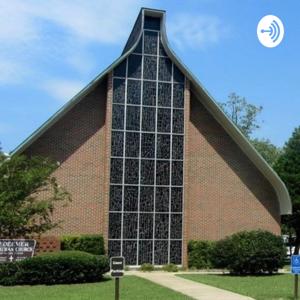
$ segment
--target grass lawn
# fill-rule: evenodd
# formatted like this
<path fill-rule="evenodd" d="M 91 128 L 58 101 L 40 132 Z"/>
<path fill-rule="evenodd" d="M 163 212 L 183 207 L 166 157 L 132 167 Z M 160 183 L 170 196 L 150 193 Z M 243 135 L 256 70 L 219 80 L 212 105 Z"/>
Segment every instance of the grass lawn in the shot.
<path fill-rule="evenodd" d="M 6 287 L 0 286 L 0 299 L 7 300 L 107 300 L 114 299 L 114 280 L 108 279 L 98 283 L 86 284 L 64 285 L 44 286 L 46 285 L 32 286 L 26 286 Z M 120 299 L 133 300 L 148 300 L 152 299 L 167 300 L 186 300 L 190 298 L 153 283 L 144 279 L 133 276 L 126 276 L 120 280 Z"/>
<path fill-rule="evenodd" d="M 179 276 L 187 279 L 217 287 L 251 297 L 258 300 L 288 300 L 293 299 L 294 279 L 293 275 L 287 274 L 282 275 L 264 276 L 244 276 L 216 275 L 180 274 Z"/>

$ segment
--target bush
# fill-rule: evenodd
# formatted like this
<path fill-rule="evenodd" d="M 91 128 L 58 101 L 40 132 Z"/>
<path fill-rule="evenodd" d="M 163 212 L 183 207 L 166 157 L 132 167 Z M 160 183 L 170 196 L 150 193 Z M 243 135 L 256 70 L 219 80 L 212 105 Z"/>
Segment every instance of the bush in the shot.
<path fill-rule="evenodd" d="M 103 274 L 109 270 L 109 261 L 107 257 L 93 255 L 85 252 L 75 251 L 63 251 L 40 255 L 17 262 L 11 263 L 0 264 L 0 285 L 13 285 L 28 284 L 32 285 L 39 284 L 68 284 L 73 283 L 96 282 L 101 280 Z"/>
<path fill-rule="evenodd" d="M 215 246 L 215 242 L 209 241 L 197 241 L 193 240 L 188 243 L 188 264 L 189 268 L 204 269 L 212 268 L 211 256 Z"/>
<path fill-rule="evenodd" d="M 244 231 L 233 235 L 217 242 L 211 258 L 215 266 L 221 268 L 227 268 L 231 273 L 238 274 L 258 274 L 267 272 L 271 274 L 272 273 L 278 271 L 278 268 L 283 267 L 286 254 L 286 250 L 283 244 L 282 238 L 267 231 L 255 230 L 257 231 Z"/>
<path fill-rule="evenodd" d="M 91 235 L 69 236 L 63 236 L 61 240 L 61 249 L 64 250 L 74 250 L 87 252 L 96 255 L 103 255 L 105 254 L 104 241 L 103 237 L 100 235 L 93 234 L 95 235 Z"/>
<path fill-rule="evenodd" d="M 154 270 L 154 266 L 152 264 L 148 263 L 145 263 L 140 266 L 140 271 L 147 272 L 155 271 Z"/>
<path fill-rule="evenodd" d="M 177 265 L 170 263 L 172 264 L 167 264 L 162 267 L 162 270 L 168 272 L 178 272 L 178 269 Z"/>

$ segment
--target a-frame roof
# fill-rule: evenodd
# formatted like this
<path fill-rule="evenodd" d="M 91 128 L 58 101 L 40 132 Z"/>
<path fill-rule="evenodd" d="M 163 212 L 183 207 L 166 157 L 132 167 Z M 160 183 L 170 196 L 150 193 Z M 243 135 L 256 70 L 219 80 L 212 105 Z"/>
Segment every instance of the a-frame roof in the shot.
<path fill-rule="evenodd" d="M 130 54 L 135 48 L 142 34 L 144 16 L 158 17 L 161 21 L 161 40 L 167 54 L 190 81 L 192 91 L 196 97 L 213 116 L 229 135 L 237 144 L 245 154 L 261 172 L 271 184 L 276 192 L 279 202 L 281 215 L 290 214 L 292 209 L 290 197 L 286 187 L 274 170 L 268 164 L 256 150 L 253 146 L 232 121 L 225 114 L 213 98 L 197 79 L 179 59 L 170 47 L 167 38 L 165 24 L 165 11 L 145 8 L 142 8 L 126 45 L 121 56 L 93 80 L 41 126 L 34 132 L 13 151 L 12 155 L 21 153 L 36 140 L 50 127 L 95 88 L 106 76 L 110 72 Z"/>

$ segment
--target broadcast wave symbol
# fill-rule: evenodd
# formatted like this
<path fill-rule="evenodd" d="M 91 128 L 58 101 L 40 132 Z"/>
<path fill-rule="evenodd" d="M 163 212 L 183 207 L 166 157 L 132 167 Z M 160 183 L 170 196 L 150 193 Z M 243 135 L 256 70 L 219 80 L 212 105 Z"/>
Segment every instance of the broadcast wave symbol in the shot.
<path fill-rule="evenodd" d="M 275 21 L 277 20 L 273 20 L 270 26 L 269 25 L 269 29 L 263 29 L 262 28 L 261 33 L 269 33 L 269 35 L 272 41 L 275 43 L 278 39 L 280 35 L 280 28 L 277 22 Z"/>

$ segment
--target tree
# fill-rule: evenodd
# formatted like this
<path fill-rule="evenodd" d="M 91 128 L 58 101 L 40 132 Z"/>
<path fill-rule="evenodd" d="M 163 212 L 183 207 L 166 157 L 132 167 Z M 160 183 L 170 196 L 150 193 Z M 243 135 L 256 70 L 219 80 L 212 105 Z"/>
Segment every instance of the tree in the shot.
<path fill-rule="evenodd" d="M 1 156 L 0 160 L 0 238 L 14 238 L 27 237 L 36 234 L 41 234 L 59 225 L 61 221 L 55 222 L 51 219 L 54 209 L 54 204 L 60 200 L 64 205 L 70 199 L 70 195 L 65 189 L 58 185 L 56 178 L 52 175 L 53 171 L 57 168 L 57 164 L 46 158 L 36 157 L 28 158 L 24 155 L 18 156 L 17 155 L 10 157 Z"/>
<path fill-rule="evenodd" d="M 277 172 L 283 181 L 286 185 L 290 194 L 291 199 L 292 203 L 293 211 L 292 215 L 283 217 L 283 222 L 289 227 L 293 228 L 295 232 L 296 236 L 295 254 L 299 254 L 300 240 L 300 126 L 294 130 L 294 131 L 291 137 L 285 145 L 282 154 L 279 158 L 277 162 L 275 163 L 274 168 Z"/>
<path fill-rule="evenodd" d="M 249 138 L 253 131 L 260 128 L 257 119 L 258 114 L 262 111 L 262 106 L 256 106 L 247 102 L 245 98 L 239 96 L 235 93 L 229 94 L 227 102 L 224 103 L 220 103 L 221 107 L 229 118 L 233 121 L 245 136 Z"/>
<path fill-rule="evenodd" d="M 273 166 L 280 156 L 282 151 L 281 149 L 277 147 L 273 144 L 271 142 L 269 139 L 262 139 L 260 140 L 256 138 L 254 139 L 252 139 L 251 142 L 256 149 L 268 163 L 272 166 Z"/>

